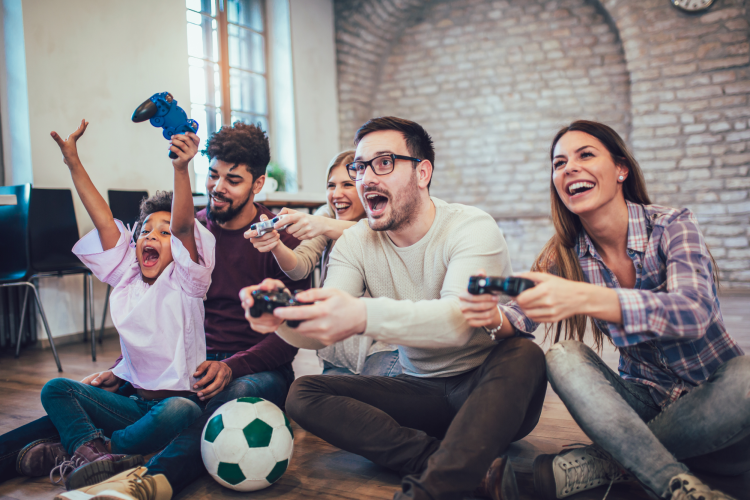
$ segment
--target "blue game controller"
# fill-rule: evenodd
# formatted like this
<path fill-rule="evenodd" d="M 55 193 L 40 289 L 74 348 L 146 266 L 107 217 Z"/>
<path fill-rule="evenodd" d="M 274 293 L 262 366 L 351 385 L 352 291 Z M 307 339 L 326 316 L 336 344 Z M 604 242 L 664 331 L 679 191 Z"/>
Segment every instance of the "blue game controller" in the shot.
<path fill-rule="evenodd" d="M 163 128 L 163 135 L 165 139 L 170 140 L 173 135 L 182 134 L 189 132 L 197 133 L 199 125 L 195 120 L 187 118 L 187 114 L 182 108 L 177 105 L 177 102 L 169 92 L 162 92 L 155 94 L 141 104 L 134 112 L 132 116 L 132 122 L 139 123 L 150 119 L 151 126 Z M 169 157 L 173 159 L 177 159 L 177 155 L 170 150 Z"/>

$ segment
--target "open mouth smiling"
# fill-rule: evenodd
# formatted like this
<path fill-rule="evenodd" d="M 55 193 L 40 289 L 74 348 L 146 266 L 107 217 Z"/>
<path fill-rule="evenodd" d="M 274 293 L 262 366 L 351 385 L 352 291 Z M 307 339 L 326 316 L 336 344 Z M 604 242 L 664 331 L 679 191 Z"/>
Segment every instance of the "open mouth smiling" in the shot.
<path fill-rule="evenodd" d="M 148 267 L 153 267 L 158 263 L 159 259 L 159 252 L 154 248 L 150 246 L 144 246 L 142 253 L 143 266 Z"/>
<path fill-rule="evenodd" d="M 211 201 L 214 208 L 222 208 L 228 205 L 230 200 L 226 200 L 218 197 L 214 195 L 210 195 Z"/>
<path fill-rule="evenodd" d="M 588 181 L 579 181 L 570 184 L 567 188 L 568 193 L 571 197 L 575 197 L 589 191 L 595 187 L 595 183 Z"/>
<path fill-rule="evenodd" d="M 345 211 L 351 207 L 351 203 L 343 202 L 336 202 L 333 204 L 335 209 L 338 213 L 346 212 Z"/>
<path fill-rule="evenodd" d="M 365 198 L 367 205 L 368 210 L 372 216 L 379 216 L 384 212 L 388 202 L 388 197 L 380 193 L 374 192 L 370 192 L 365 194 Z"/>

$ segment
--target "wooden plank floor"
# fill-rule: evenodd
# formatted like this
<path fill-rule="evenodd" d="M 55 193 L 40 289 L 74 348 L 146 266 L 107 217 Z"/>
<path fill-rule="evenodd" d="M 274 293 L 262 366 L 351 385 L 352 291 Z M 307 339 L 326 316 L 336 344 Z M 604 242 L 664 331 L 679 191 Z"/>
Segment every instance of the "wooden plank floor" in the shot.
<path fill-rule="evenodd" d="M 252 494 L 253 499 L 298 499 L 314 497 L 321 500 L 356 499 L 390 499 L 399 486 L 398 476 L 354 454 L 337 449 L 295 425 L 295 453 L 287 473 L 272 487 Z M 0 434 L 44 415 L 39 399 L 40 390 L 46 381 L 57 376 L 51 351 L 25 350 L 17 361 L 8 351 L 0 354 Z M 536 499 L 531 479 L 531 462 L 540 453 L 557 453 L 565 444 L 590 442 L 572 419 L 562 403 L 550 388 L 539 425 L 527 438 L 513 445 L 510 451 L 524 500 Z M 67 345 L 59 349 L 65 377 L 79 380 L 90 373 L 107 369 L 119 353 L 119 343 L 111 337 L 99 348 L 98 362 L 92 362 L 86 344 Z M 729 330 L 746 352 L 750 353 L 750 293 L 736 293 L 722 297 L 722 310 Z M 34 479 L 18 478 L 0 485 L 0 499 L 48 499 L 61 490 L 43 478 Z M 223 488 L 207 476 L 196 481 L 178 496 L 180 500 L 212 498 L 231 499 L 244 495 Z M 741 500 L 750 500 L 750 473 L 737 478 L 703 477 L 706 481 Z M 613 487 L 608 498 L 615 500 L 648 499 L 638 484 L 621 484 Z M 297 375 L 319 372 L 313 352 L 302 352 L 294 362 Z M 600 499 L 604 496 L 605 487 L 569 497 L 573 500 Z M 618 354 L 610 346 L 602 355 L 610 366 L 616 367 Z"/>

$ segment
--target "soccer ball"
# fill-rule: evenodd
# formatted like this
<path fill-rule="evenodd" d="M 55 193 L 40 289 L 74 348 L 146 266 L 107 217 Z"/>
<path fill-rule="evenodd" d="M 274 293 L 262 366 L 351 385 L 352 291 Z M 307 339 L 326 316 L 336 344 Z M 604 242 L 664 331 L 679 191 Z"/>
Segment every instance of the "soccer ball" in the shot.
<path fill-rule="evenodd" d="M 283 412 L 274 404 L 261 398 L 253 397 L 244 397 L 226 403 L 217 410 L 204 427 L 201 443 L 202 456 L 205 467 L 214 479 L 225 487 L 239 491 L 254 491 L 268 487 L 281 477 L 286 470 L 293 452 L 293 435 L 290 423 Z"/>

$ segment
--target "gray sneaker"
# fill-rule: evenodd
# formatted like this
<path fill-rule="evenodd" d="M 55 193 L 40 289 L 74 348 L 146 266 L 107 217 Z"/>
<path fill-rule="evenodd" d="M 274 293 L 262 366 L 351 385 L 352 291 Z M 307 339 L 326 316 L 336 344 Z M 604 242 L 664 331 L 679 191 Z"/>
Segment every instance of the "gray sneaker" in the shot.
<path fill-rule="evenodd" d="M 603 485 L 608 485 L 631 480 L 632 476 L 628 475 L 608 454 L 593 446 L 584 447 L 566 450 L 557 455 L 540 455 L 534 461 L 533 466 L 534 486 L 537 494 L 546 500 L 552 500 L 564 498 L 577 493 Z"/>
<path fill-rule="evenodd" d="M 703 483 L 696 477 L 691 474 L 685 473 L 674 477 L 670 481 L 671 500 L 735 500 L 734 498 L 717 490 L 711 490 L 708 486 Z"/>

